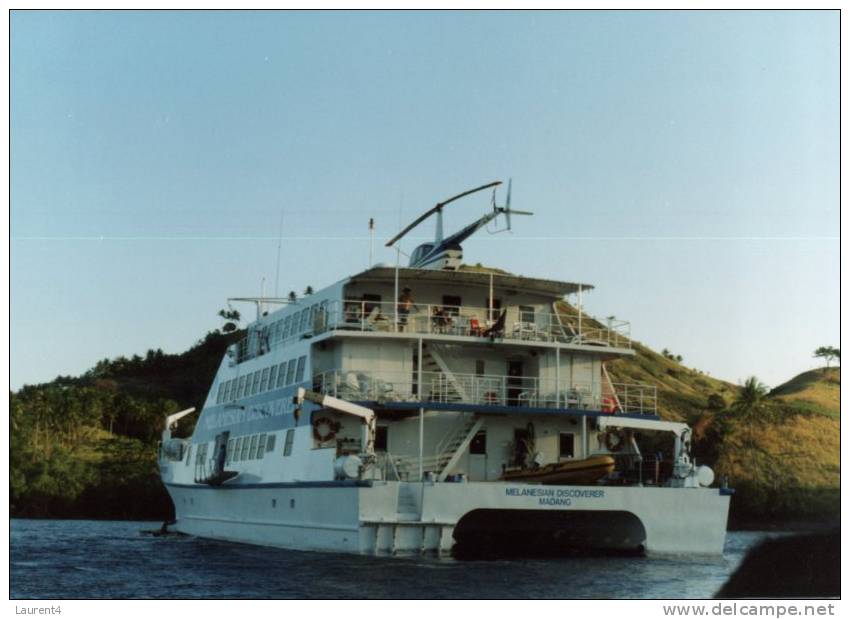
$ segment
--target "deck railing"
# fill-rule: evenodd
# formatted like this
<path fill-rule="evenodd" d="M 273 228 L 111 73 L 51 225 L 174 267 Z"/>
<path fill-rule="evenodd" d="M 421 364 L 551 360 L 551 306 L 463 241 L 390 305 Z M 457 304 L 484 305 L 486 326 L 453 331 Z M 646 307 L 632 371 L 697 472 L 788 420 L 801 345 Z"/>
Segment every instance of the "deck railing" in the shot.
<path fill-rule="evenodd" d="M 573 317 L 568 318 L 559 314 L 540 311 L 530 306 L 511 306 L 501 309 L 492 309 L 481 307 L 416 304 L 407 312 L 402 304 L 357 300 L 329 303 L 315 326 L 322 331 L 326 329 L 450 335 L 541 342 L 552 342 L 630 348 L 630 324 L 625 321 L 610 319 L 605 327 L 589 326 L 589 317 L 585 317 L 585 324 Z"/>
<path fill-rule="evenodd" d="M 592 410 L 612 413 L 655 414 L 657 410 L 657 388 L 651 385 L 575 381 L 569 384 L 557 384 L 556 381 L 524 376 L 485 375 L 435 372 L 422 372 L 421 385 L 415 373 L 387 372 L 375 373 L 334 369 L 313 376 L 313 389 L 321 393 L 353 401 L 404 402 L 425 402 Z"/>
<path fill-rule="evenodd" d="M 325 300 L 304 308 L 300 312 L 260 327 L 251 327 L 245 337 L 230 347 L 229 354 L 233 363 L 238 363 L 266 354 L 278 345 L 334 330 L 446 335 L 531 342 L 555 342 L 569 344 L 624 348 L 631 348 L 630 323 L 608 318 L 605 326 L 587 316 L 566 316 L 562 314 L 541 311 L 531 306 L 509 306 L 503 309 L 429 304 L 416 304 L 408 311 L 399 303 L 356 300 L 332 301 Z"/>

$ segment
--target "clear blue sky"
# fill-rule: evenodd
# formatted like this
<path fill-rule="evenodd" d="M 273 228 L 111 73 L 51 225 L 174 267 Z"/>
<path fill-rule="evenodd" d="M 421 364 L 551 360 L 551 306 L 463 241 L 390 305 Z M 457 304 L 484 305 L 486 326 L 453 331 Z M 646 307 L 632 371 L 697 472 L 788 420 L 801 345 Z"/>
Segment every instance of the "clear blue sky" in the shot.
<path fill-rule="evenodd" d="M 631 320 L 635 339 L 683 355 L 685 364 L 736 383 L 752 373 L 773 386 L 816 364 L 811 352 L 819 345 L 839 346 L 839 12 L 565 12 L 561 13 L 13 12 L 11 20 L 11 388 L 83 372 L 100 359 L 158 348 L 179 353 L 221 322 L 216 316 L 228 296 L 259 295 L 262 276 L 273 292 L 279 215 L 285 213 L 280 292 L 324 286 L 367 265 L 369 216 L 375 217 L 380 240 L 442 198 L 489 180 L 514 178 L 513 206 L 537 213 L 517 221 L 512 235 L 474 237 L 465 246 L 465 258 L 528 275 L 592 283 L 598 288 L 584 298 L 588 312 Z M 446 217 L 449 230 L 484 213 L 487 196 L 459 203 Z M 382 248 L 376 259 L 393 263 L 395 255 Z"/>

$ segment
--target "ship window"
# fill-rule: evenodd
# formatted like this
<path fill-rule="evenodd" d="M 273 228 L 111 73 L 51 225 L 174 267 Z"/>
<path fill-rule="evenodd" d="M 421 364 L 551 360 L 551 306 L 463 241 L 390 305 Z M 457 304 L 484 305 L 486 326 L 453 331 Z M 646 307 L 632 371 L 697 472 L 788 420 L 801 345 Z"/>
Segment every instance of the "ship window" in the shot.
<path fill-rule="evenodd" d="M 204 444 L 200 444 L 196 454 L 196 463 L 195 461 L 196 466 L 200 464 L 205 464 L 206 455 L 207 449 L 207 443 L 202 443 Z"/>
<path fill-rule="evenodd" d="M 187 451 L 186 464 L 188 466 L 191 460 L 192 448 L 192 446 L 191 443 Z"/>
<path fill-rule="evenodd" d="M 485 360 L 475 360 L 475 374 L 478 376 L 483 376 L 485 373 Z"/>
<path fill-rule="evenodd" d="M 291 316 L 286 316 L 284 320 L 282 329 L 281 338 L 283 339 L 288 338 L 291 325 Z"/>
<path fill-rule="evenodd" d="M 304 373 L 306 360 L 306 356 L 301 356 L 298 360 L 295 381 L 297 383 L 302 381 L 304 377 Z"/>
<path fill-rule="evenodd" d="M 248 459 L 251 460 L 255 459 L 256 457 L 258 442 L 258 435 L 254 434 L 251 438 L 249 450 L 248 455 Z"/>
<path fill-rule="evenodd" d="M 286 376 L 286 368 L 287 362 L 283 362 L 279 365 L 278 369 L 277 388 L 287 384 L 285 380 Z"/>
<path fill-rule="evenodd" d="M 450 295 L 444 295 L 442 298 L 443 309 L 446 315 L 451 315 L 458 316 L 460 312 L 460 307 L 462 304 L 462 299 L 460 296 Z"/>
<path fill-rule="evenodd" d="M 253 373 L 252 385 L 251 390 L 251 395 L 256 394 L 259 390 L 259 386 L 261 374 L 260 370 Z"/>
<path fill-rule="evenodd" d="M 259 437 L 257 444 L 256 458 L 260 459 L 264 456 L 266 449 L 266 439 L 267 435 L 262 433 Z"/>
<path fill-rule="evenodd" d="M 300 312 L 299 319 L 299 326 L 297 332 L 298 334 L 306 330 L 309 318 L 309 308 L 305 308 Z"/>
<path fill-rule="evenodd" d="M 232 460 L 233 450 L 235 442 L 235 439 L 229 439 L 227 444 L 225 464 L 229 464 Z"/>
<path fill-rule="evenodd" d="M 519 306 L 520 322 L 526 324 L 535 324 L 535 308 L 532 306 Z"/>
<path fill-rule="evenodd" d="M 262 370 L 261 382 L 260 383 L 260 389 L 259 387 L 260 392 L 264 392 L 267 390 L 269 382 L 269 375 L 270 369 L 266 368 Z"/>
<path fill-rule="evenodd" d="M 237 462 L 241 460 L 240 456 L 241 454 L 241 450 L 243 439 L 241 436 L 236 441 L 234 449 L 232 461 Z"/>
<path fill-rule="evenodd" d="M 229 380 L 225 382 L 225 387 L 223 396 L 223 400 L 225 401 L 229 401 L 230 397 L 231 385 L 232 381 Z"/>
<path fill-rule="evenodd" d="M 251 437 L 246 436 L 243 439 L 240 455 L 240 460 L 244 461 L 248 459 L 249 449 L 250 447 Z"/>
<path fill-rule="evenodd" d="M 274 448 L 276 440 L 276 435 L 274 434 L 269 434 L 267 438 L 266 445 L 266 452 L 271 452 L 275 449 Z"/>
<path fill-rule="evenodd" d="M 559 454 L 560 458 L 573 458 L 575 455 L 575 435 L 572 433 L 560 433 L 560 445 Z"/>
<path fill-rule="evenodd" d="M 223 398 L 224 388 L 225 384 L 224 383 L 220 383 L 218 389 L 216 400 L 216 404 L 221 402 Z"/>
<path fill-rule="evenodd" d="M 274 389 L 277 378 L 278 366 L 274 364 L 270 369 L 268 384 L 268 389 Z"/>
<path fill-rule="evenodd" d="M 478 431 L 470 443 L 469 453 L 475 455 L 486 455 L 487 452 L 486 447 L 486 431 Z"/>
<path fill-rule="evenodd" d="M 243 397 L 245 391 L 245 387 L 247 376 L 240 376 L 237 391 L 236 398 L 239 399 Z"/>
<path fill-rule="evenodd" d="M 388 426 L 380 425 L 376 427 L 376 431 L 374 443 L 374 449 L 377 451 L 381 451 L 386 452 L 388 447 Z"/>
<path fill-rule="evenodd" d="M 286 375 L 286 385 L 292 384 L 294 380 L 295 373 L 296 359 L 291 359 L 288 363 Z"/>
<path fill-rule="evenodd" d="M 286 433 L 284 448 L 283 453 L 284 456 L 290 456 L 292 452 L 293 443 L 294 435 L 294 429 L 288 429 Z"/>

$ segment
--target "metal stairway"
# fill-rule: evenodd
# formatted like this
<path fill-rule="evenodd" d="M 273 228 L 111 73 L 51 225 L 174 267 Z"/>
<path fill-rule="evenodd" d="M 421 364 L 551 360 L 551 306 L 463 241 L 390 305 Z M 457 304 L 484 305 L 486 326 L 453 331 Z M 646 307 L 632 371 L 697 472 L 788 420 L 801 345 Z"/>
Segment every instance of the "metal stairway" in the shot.
<path fill-rule="evenodd" d="M 461 429 L 453 435 L 445 445 L 440 448 L 437 456 L 435 468 L 440 471 L 438 477 L 438 481 L 444 481 L 448 475 L 460 459 L 466 452 L 473 438 L 482 427 L 484 422 L 483 418 L 474 417 L 470 419 L 467 419 Z"/>
<path fill-rule="evenodd" d="M 469 395 L 451 371 L 434 344 L 427 345 L 423 343 L 422 371 L 438 378 L 431 383 L 431 393 L 426 392 L 422 394 L 423 398 L 449 402 L 470 402 Z"/>

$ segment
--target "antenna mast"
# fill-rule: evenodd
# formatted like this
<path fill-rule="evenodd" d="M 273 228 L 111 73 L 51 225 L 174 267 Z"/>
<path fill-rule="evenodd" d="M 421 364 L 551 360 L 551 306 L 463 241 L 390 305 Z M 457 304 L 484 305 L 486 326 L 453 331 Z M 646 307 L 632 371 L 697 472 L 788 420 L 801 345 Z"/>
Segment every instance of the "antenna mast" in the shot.
<path fill-rule="evenodd" d="M 277 259 L 276 268 L 275 287 L 274 296 L 278 297 L 279 278 L 280 268 L 281 251 L 282 237 L 283 215 L 283 210 L 282 208 L 280 217 L 279 234 L 277 250 Z"/>
<path fill-rule="evenodd" d="M 369 250 L 369 266 L 371 269 L 373 262 L 373 256 L 374 236 L 374 232 L 375 228 L 374 223 L 374 218 L 370 218 L 369 221 L 370 243 Z"/>

